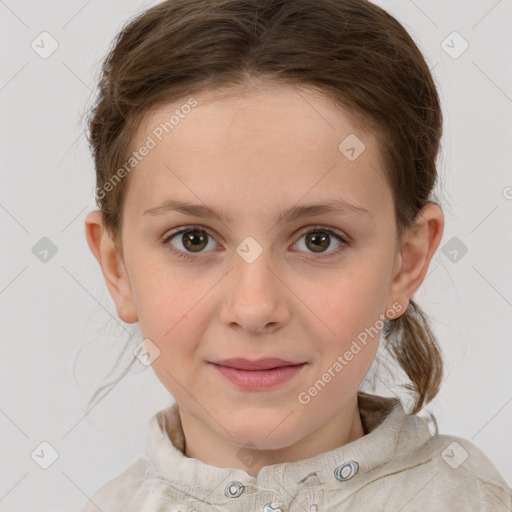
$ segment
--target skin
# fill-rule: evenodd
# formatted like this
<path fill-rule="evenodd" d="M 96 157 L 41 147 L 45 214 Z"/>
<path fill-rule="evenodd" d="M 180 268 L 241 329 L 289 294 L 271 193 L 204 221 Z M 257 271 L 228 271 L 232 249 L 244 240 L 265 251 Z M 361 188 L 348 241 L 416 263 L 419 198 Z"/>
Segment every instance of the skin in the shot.
<path fill-rule="evenodd" d="M 305 405 L 298 400 L 299 393 L 306 392 L 348 350 L 357 336 L 391 311 L 396 318 L 405 312 L 408 302 L 423 281 L 443 234 L 444 216 L 439 206 L 430 203 L 422 209 L 415 229 L 408 231 L 402 245 L 398 247 L 391 190 L 384 178 L 383 168 L 375 137 L 354 125 L 350 116 L 313 90 L 263 84 L 253 87 L 195 94 L 198 103 L 131 172 L 122 216 L 121 247 L 117 247 L 105 229 L 100 211 L 90 212 L 85 221 L 87 242 L 98 262 L 120 318 L 127 323 L 139 322 L 143 339 L 150 339 L 161 351 L 151 366 L 178 404 L 186 441 L 185 454 L 213 466 L 239 468 L 254 476 L 265 465 L 302 460 L 333 449 L 365 436 L 357 403 L 357 392 L 375 357 L 381 334 L 370 337 L 360 351 Z M 234 357 L 253 359 L 276 357 L 308 364 L 290 380 L 269 390 L 243 390 L 227 380 L 207 362 Z M 370 217 L 331 213 L 276 225 L 277 214 L 295 205 L 323 201 L 339 197 L 370 210 Z M 233 218 L 231 223 L 172 212 L 151 216 L 143 213 L 171 197 L 224 210 Z M 192 255 L 190 262 L 171 254 L 161 242 L 167 235 L 196 223 L 209 234 L 197 253 L 183 242 L 183 232 L 166 245 Z M 132 148 L 137 149 L 158 124 L 167 120 L 185 101 L 167 105 L 148 115 L 141 124 Z M 330 235 L 319 253 L 305 235 L 311 231 L 321 236 L 315 225 L 332 228 L 350 243 L 337 252 L 340 242 Z M 351 162 L 337 147 L 350 134 L 354 134 L 367 146 L 357 159 Z M 251 264 L 238 255 L 236 248 L 250 235 L 263 251 Z M 240 448 L 257 462 L 247 465 Z"/>

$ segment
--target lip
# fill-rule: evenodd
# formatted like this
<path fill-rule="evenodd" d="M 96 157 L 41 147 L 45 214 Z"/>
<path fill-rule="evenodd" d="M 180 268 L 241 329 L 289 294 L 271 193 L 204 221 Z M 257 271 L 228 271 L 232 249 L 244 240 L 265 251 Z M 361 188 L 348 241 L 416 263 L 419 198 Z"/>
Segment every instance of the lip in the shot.
<path fill-rule="evenodd" d="M 272 388 L 288 381 L 300 372 L 307 363 L 293 364 L 288 364 L 271 368 L 263 369 L 241 369 L 210 362 L 209 364 L 228 380 L 241 388 L 252 390 L 262 390 Z M 275 365 L 275 358 L 272 363 L 269 359 L 256 362 L 252 364 L 258 363 L 260 365 Z M 241 363 L 238 359 L 239 362 L 235 363 L 230 362 L 230 364 L 246 364 L 247 360 Z"/>
<path fill-rule="evenodd" d="M 270 370 L 276 368 L 299 365 L 303 363 L 289 361 L 278 358 L 266 358 L 255 360 L 251 360 L 243 358 L 233 358 L 222 360 L 210 362 L 213 364 L 241 370 Z"/>

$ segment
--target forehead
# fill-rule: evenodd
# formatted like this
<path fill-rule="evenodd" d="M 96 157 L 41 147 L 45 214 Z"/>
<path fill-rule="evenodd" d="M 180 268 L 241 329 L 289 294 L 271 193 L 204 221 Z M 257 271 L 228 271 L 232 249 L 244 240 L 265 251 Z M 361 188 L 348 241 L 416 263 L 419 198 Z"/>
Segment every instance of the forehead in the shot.
<path fill-rule="evenodd" d="M 384 179 L 383 165 L 375 136 L 355 123 L 350 114 L 313 89 L 282 86 L 260 85 L 245 89 L 231 89 L 203 92 L 162 106 L 146 115 L 140 125 L 131 148 L 134 152 L 145 145 L 151 148 L 132 171 L 128 193 L 133 207 L 140 211 L 166 199 L 169 195 L 225 208 L 226 199 L 230 199 L 234 206 L 256 201 L 263 202 L 270 208 L 302 201 L 341 196 L 375 211 L 392 197 Z"/>
<path fill-rule="evenodd" d="M 242 131 L 236 138 L 237 128 L 250 126 L 252 134 L 263 140 L 266 133 L 268 142 L 283 143 L 286 138 L 286 143 L 291 145 L 314 132 L 325 136 L 325 131 L 330 131 L 334 138 L 343 138 L 344 134 L 356 132 L 361 139 L 373 139 L 373 135 L 365 130 L 364 124 L 356 116 L 327 96 L 311 87 L 285 86 L 265 82 L 255 85 L 248 85 L 244 87 L 229 87 L 200 92 L 157 107 L 146 114 L 140 123 L 134 138 L 135 145 L 142 143 L 145 137 L 150 133 L 160 144 L 166 138 L 189 144 L 193 142 L 190 137 L 191 129 L 195 131 L 194 135 L 204 141 L 206 136 L 217 144 L 219 151 L 231 148 L 229 144 L 251 143 Z M 314 141 L 310 141 L 303 150 L 314 149 Z M 215 130 L 210 130 L 210 123 L 215 123 Z M 283 135 L 277 139 L 273 136 L 277 132 Z M 229 141 L 225 136 L 228 132 L 231 137 Z"/>

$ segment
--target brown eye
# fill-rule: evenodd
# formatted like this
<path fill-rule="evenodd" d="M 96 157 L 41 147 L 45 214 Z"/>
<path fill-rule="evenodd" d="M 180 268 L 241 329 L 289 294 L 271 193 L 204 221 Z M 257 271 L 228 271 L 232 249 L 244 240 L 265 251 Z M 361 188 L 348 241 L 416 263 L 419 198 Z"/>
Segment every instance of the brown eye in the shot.
<path fill-rule="evenodd" d="M 312 229 L 302 235 L 300 241 L 295 244 L 299 246 L 302 244 L 305 248 L 298 247 L 300 250 L 307 253 L 315 253 L 321 255 L 325 254 L 326 257 L 336 254 L 345 248 L 345 246 L 349 245 L 347 241 L 339 234 L 333 231 L 332 229 L 319 226 Z M 332 247 L 332 237 L 339 245 L 335 245 L 332 250 L 328 251 L 326 250 Z M 305 242 L 301 242 L 303 238 Z"/>
<path fill-rule="evenodd" d="M 161 242 L 174 254 L 186 258 L 195 253 L 199 253 L 208 252 L 204 249 L 208 248 L 208 244 L 211 240 L 211 245 L 210 249 L 215 248 L 216 245 L 212 237 L 205 230 L 200 227 L 190 226 L 186 229 L 183 229 L 168 236 Z"/>
<path fill-rule="evenodd" d="M 215 249 L 217 246 L 213 237 L 205 230 L 200 226 L 188 226 L 187 228 L 173 233 L 163 239 L 161 243 L 174 255 L 187 260 L 192 260 L 194 254 L 208 253 L 208 242 L 212 244 L 209 249 Z M 318 226 L 304 233 L 295 245 L 296 246 L 303 244 L 305 247 L 299 248 L 300 252 L 310 253 L 315 253 L 322 257 L 335 256 L 350 245 L 341 235 L 329 228 Z M 332 238 L 339 244 L 332 247 Z"/>
<path fill-rule="evenodd" d="M 190 251 L 195 252 L 201 251 L 207 244 L 207 239 L 208 235 L 205 231 L 197 229 L 185 232 L 182 236 L 182 242 L 185 248 Z"/>
<path fill-rule="evenodd" d="M 321 252 L 329 248 L 330 244 L 331 244 L 329 235 L 324 233 L 325 234 L 317 234 L 323 232 L 311 232 L 306 235 L 306 244 L 315 252 Z"/>

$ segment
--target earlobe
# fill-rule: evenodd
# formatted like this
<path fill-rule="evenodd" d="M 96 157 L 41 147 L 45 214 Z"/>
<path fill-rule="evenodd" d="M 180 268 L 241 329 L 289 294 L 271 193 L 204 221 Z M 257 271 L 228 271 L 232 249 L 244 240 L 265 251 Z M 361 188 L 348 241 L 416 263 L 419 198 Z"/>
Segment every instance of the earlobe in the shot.
<path fill-rule="evenodd" d="M 131 285 L 120 250 L 110 236 L 104 225 L 101 211 L 95 210 L 88 214 L 85 221 L 85 229 L 86 237 L 89 247 L 99 264 L 106 284 L 110 294 L 115 303 L 118 315 L 125 323 L 133 323 L 138 320 Z"/>
<path fill-rule="evenodd" d="M 402 312 L 399 316 L 405 312 L 410 299 L 421 285 L 426 275 L 433 256 L 442 238 L 444 227 L 444 216 L 439 206 L 434 203 L 427 203 L 418 214 L 416 226 L 407 233 L 400 251 L 396 258 L 399 264 L 390 288 L 390 295 L 395 302 L 399 302 L 402 306 Z"/>

